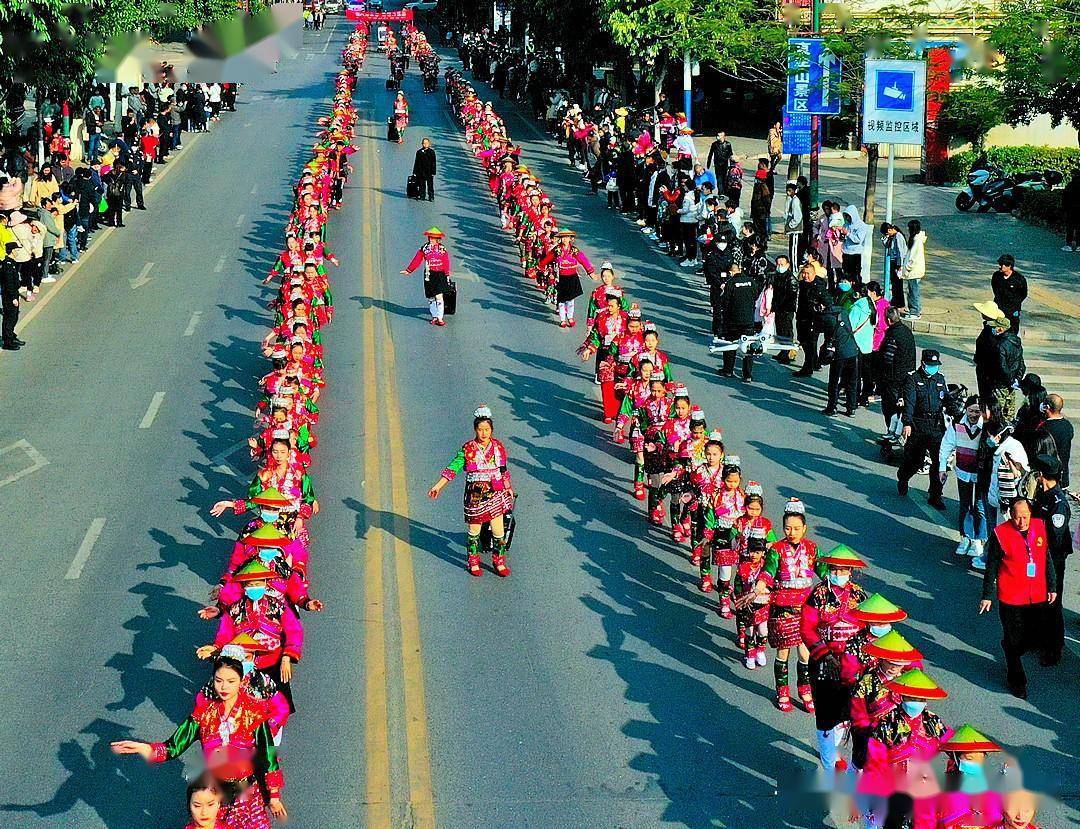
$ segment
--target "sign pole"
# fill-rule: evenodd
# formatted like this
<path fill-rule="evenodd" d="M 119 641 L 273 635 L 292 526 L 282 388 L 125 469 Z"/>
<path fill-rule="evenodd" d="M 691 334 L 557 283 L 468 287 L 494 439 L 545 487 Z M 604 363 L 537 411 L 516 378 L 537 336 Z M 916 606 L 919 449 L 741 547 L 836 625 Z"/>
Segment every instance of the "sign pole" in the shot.
<path fill-rule="evenodd" d="M 885 221 L 891 224 L 893 221 L 893 207 L 894 185 L 895 163 L 895 152 L 892 144 L 888 144 L 887 175 L 886 200 L 886 212 Z"/>
<path fill-rule="evenodd" d="M 821 116 L 815 114 L 811 121 L 810 186 L 810 200 L 811 208 L 817 208 L 819 204 L 819 161 L 821 142 Z M 812 32 L 814 36 L 820 36 L 821 16 L 824 0 L 812 0 Z"/>
<path fill-rule="evenodd" d="M 692 66 L 689 51 L 685 51 L 683 58 L 683 93 L 684 97 L 683 108 L 688 126 L 693 126 L 691 109 L 692 105 Z"/>

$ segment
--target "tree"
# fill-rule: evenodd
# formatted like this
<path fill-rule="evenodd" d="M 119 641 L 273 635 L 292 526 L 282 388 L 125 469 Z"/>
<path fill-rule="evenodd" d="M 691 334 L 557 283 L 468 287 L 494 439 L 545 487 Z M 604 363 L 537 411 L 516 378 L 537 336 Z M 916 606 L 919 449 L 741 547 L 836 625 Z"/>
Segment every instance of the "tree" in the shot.
<path fill-rule="evenodd" d="M 976 152 L 980 152 L 987 133 L 1004 121 L 1005 103 L 1003 94 L 997 87 L 989 83 L 977 83 L 972 85 L 955 87 L 947 93 L 939 117 L 939 122 L 950 142 L 961 143 L 971 143 Z"/>
<path fill-rule="evenodd" d="M 999 19 L 991 29 L 989 43 L 1002 55 L 1001 81 L 1005 104 L 1005 120 L 1011 124 L 1027 123 L 1041 113 L 1049 113 L 1055 127 L 1065 120 L 1080 131 L 1080 0 L 1002 0 Z"/>

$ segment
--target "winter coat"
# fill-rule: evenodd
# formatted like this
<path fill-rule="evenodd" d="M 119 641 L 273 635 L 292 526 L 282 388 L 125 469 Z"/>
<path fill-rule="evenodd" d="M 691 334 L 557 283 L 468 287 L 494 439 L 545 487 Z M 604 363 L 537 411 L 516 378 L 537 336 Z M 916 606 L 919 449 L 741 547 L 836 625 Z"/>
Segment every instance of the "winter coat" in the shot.
<path fill-rule="evenodd" d="M 911 241 L 907 249 L 907 255 L 903 261 L 901 275 L 904 280 L 915 280 L 922 279 L 925 275 L 926 264 L 925 257 L 925 245 L 927 236 L 925 231 L 919 231 Z"/>

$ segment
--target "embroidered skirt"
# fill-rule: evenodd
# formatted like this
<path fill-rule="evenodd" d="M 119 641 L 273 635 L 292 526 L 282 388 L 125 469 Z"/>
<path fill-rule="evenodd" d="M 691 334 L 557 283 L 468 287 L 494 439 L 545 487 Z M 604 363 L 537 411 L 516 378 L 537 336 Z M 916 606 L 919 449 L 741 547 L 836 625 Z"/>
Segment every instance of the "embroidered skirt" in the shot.
<path fill-rule="evenodd" d="M 489 482 L 483 481 L 466 482 L 463 508 L 465 522 L 469 524 L 480 524 L 485 523 L 512 510 L 513 506 L 513 498 L 508 490 L 495 490 Z"/>
<path fill-rule="evenodd" d="M 802 638 L 800 629 L 801 615 L 801 608 L 796 606 L 779 606 L 773 603 L 768 622 L 768 638 L 770 646 L 777 648 L 791 648 L 802 644 Z"/>

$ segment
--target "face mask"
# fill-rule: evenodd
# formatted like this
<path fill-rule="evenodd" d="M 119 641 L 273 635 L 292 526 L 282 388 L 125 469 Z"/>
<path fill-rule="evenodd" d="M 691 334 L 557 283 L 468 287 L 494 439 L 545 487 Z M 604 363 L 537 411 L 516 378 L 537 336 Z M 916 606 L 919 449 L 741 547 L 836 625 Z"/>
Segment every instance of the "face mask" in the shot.
<path fill-rule="evenodd" d="M 985 773 L 982 764 L 972 760 L 960 759 L 957 764 L 960 774 L 974 776 L 981 776 Z"/>
<path fill-rule="evenodd" d="M 906 714 L 910 717 L 915 717 L 921 714 L 925 708 L 926 704 L 924 701 L 912 700 L 906 700 L 901 704 Z"/>
<path fill-rule="evenodd" d="M 718 247 L 720 250 L 724 250 L 728 246 L 727 242 L 720 242 L 719 244 L 718 242 Z"/>
<path fill-rule="evenodd" d="M 937 374 L 940 370 L 940 366 L 936 365 L 928 365 L 923 367 L 925 372 L 928 376 L 933 376 Z"/>
<path fill-rule="evenodd" d="M 264 511 L 260 511 L 260 517 L 263 522 L 269 524 L 274 523 L 278 520 L 279 513 L 274 511 Z"/>
<path fill-rule="evenodd" d="M 852 287 L 852 283 L 848 281 L 841 281 L 839 284 L 839 288 L 841 292 L 845 292 L 850 291 Z"/>
<path fill-rule="evenodd" d="M 266 589 L 265 587 L 245 587 L 245 593 L 248 598 L 253 601 L 257 601 L 265 595 Z"/>
<path fill-rule="evenodd" d="M 875 638 L 883 636 L 891 630 L 891 625 L 887 624 L 882 625 L 870 625 L 869 628 L 870 632 Z"/>
<path fill-rule="evenodd" d="M 778 266 L 776 270 L 779 274 L 787 273 L 789 269 L 787 266 Z"/>
<path fill-rule="evenodd" d="M 268 564 L 276 558 L 277 554 L 277 550 L 273 548 L 266 549 L 263 549 L 259 551 L 258 555 L 264 564 Z"/>
<path fill-rule="evenodd" d="M 850 574 L 842 574 L 830 572 L 828 577 L 831 584 L 840 587 L 845 587 L 850 578 Z"/>

